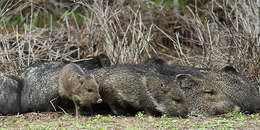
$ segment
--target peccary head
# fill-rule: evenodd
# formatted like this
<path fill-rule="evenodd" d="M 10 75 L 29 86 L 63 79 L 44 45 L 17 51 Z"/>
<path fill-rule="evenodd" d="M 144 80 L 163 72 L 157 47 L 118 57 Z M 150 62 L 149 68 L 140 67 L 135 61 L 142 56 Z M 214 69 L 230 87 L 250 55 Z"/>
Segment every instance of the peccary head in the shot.
<path fill-rule="evenodd" d="M 183 117 L 187 116 L 188 112 L 188 108 L 185 95 L 181 89 L 176 87 L 175 84 L 171 83 L 167 84 L 168 88 L 162 91 L 164 92 L 161 97 L 161 98 L 165 98 L 160 101 L 159 99 L 159 103 L 162 104 L 164 105 L 166 109 L 164 113 L 165 114 L 168 116 L 179 116 Z M 175 85 L 174 86 L 174 87 L 171 86 Z"/>
<path fill-rule="evenodd" d="M 109 58 L 104 54 L 99 54 L 101 55 L 97 56 L 102 66 L 102 67 L 106 67 L 111 66 L 111 63 Z"/>
<path fill-rule="evenodd" d="M 227 95 L 226 90 L 231 86 L 227 84 L 227 79 L 217 73 L 207 72 L 208 73 L 205 72 L 203 77 L 194 76 L 189 74 L 180 74 L 176 76 L 177 80 L 178 81 L 181 88 L 183 89 L 187 99 L 187 101 L 189 108 L 189 114 L 192 115 L 196 115 L 201 114 L 209 116 L 212 115 L 216 115 L 225 113 L 229 112 L 233 110 L 238 110 L 241 108 L 237 105 L 231 100 L 229 95 Z"/>
<path fill-rule="evenodd" d="M 251 113 L 258 112 L 260 111 L 260 96 L 259 91 L 256 85 L 254 85 L 243 75 L 239 73 L 236 69 L 231 66 L 227 66 L 223 68 L 219 71 L 222 72 L 229 80 L 229 82 L 228 82 L 230 86 L 226 89 L 228 95 L 230 95 L 230 98 L 243 109 L 241 110 L 244 111 Z"/>
<path fill-rule="evenodd" d="M 101 97 L 99 93 L 99 85 L 97 84 L 95 79 L 91 76 L 85 77 L 87 76 L 81 75 L 74 75 L 69 79 L 68 79 L 72 84 L 73 85 L 71 93 L 72 97 L 72 99 L 76 101 L 79 104 L 83 106 L 85 105 L 89 105 L 89 103 L 101 103 L 102 101 Z"/>
<path fill-rule="evenodd" d="M 155 72 L 172 77 L 173 79 L 177 79 L 177 81 L 180 85 L 184 91 L 187 98 L 189 109 L 190 114 L 204 114 L 209 115 L 220 114 L 228 112 L 232 110 L 240 110 L 244 112 L 249 112 L 251 113 L 260 111 L 260 98 L 258 90 L 255 86 L 250 83 L 246 77 L 242 75 L 234 68 L 230 66 L 227 66 L 220 70 L 209 70 L 205 69 L 186 66 L 174 66 L 168 65 L 156 57 L 154 57 L 148 60 L 148 67 L 152 67 Z"/>
<path fill-rule="evenodd" d="M 148 85 L 148 93 L 152 93 L 152 97 L 154 97 L 154 100 L 151 101 L 154 103 L 155 107 L 161 114 L 165 114 L 168 116 L 179 116 L 183 117 L 187 116 L 188 112 L 188 107 L 186 102 L 186 98 L 182 90 L 177 86 L 175 82 L 168 82 L 165 77 L 157 75 L 158 76 L 152 75 L 154 76 L 145 76 L 147 87 Z M 144 77 L 143 80 L 144 82 Z"/>

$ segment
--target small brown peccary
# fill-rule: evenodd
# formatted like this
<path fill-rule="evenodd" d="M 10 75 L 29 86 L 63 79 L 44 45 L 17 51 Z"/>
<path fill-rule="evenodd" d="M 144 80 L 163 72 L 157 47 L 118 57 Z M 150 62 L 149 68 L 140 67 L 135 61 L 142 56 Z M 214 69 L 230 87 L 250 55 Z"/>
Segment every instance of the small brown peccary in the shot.
<path fill-rule="evenodd" d="M 102 101 L 101 97 L 99 93 L 99 85 L 97 84 L 95 79 L 91 76 L 85 76 L 85 74 L 81 68 L 77 65 L 73 63 L 64 66 L 61 70 L 59 74 L 59 82 L 58 80 L 59 86 L 59 94 L 61 97 L 65 97 L 72 100 L 74 102 L 75 108 L 76 117 L 78 117 L 80 106 L 86 106 L 91 113 L 92 111 L 91 104 L 94 103 L 101 103 Z"/>

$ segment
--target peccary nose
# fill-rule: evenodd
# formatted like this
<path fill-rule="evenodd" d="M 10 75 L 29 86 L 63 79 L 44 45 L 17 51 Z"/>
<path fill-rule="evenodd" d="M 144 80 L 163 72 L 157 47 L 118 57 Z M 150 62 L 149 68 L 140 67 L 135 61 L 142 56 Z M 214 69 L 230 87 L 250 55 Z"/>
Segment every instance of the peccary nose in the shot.
<path fill-rule="evenodd" d="M 250 104 L 251 108 L 248 110 L 252 113 L 259 113 L 260 111 L 260 95 L 256 95 L 258 96 L 252 97 L 254 98 L 250 100 L 251 103 Z"/>
<path fill-rule="evenodd" d="M 97 103 L 101 103 L 103 101 L 99 95 L 97 98 Z"/>
<path fill-rule="evenodd" d="M 102 99 L 101 98 L 97 100 L 97 103 L 101 103 L 102 101 Z"/>

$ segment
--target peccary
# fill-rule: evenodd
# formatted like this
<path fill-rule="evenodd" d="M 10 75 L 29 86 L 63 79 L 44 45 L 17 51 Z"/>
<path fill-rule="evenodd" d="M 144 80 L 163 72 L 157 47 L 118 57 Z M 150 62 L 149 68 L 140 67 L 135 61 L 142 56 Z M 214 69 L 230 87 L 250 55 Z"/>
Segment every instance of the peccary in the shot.
<path fill-rule="evenodd" d="M 197 77 L 190 74 L 180 74 L 176 76 L 177 81 L 178 81 L 181 88 L 183 89 L 187 99 L 187 101 L 189 108 L 189 114 L 192 115 L 196 115 L 201 114 L 209 116 L 212 115 L 224 114 L 233 110 L 238 110 L 240 109 L 238 105 L 237 105 L 227 96 L 223 90 L 222 92 L 223 87 L 227 87 L 225 82 L 222 78 L 218 81 L 216 81 L 216 77 L 217 75 L 210 73 L 205 73 L 205 77 Z"/>
<path fill-rule="evenodd" d="M 2 73 L 0 73 L 0 114 L 5 115 L 9 115 L 16 114 L 20 113 L 20 96 L 21 90 L 23 86 L 23 80 L 18 77 L 13 75 Z"/>
<path fill-rule="evenodd" d="M 99 93 L 99 87 L 94 78 L 90 76 L 87 77 L 83 71 L 78 65 L 72 63 L 64 66 L 61 70 L 59 74 L 59 94 L 61 97 L 65 97 L 73 101 L 75 106 L 75 111 L 77 118 L 78 116 L 79 112 L 79 105 L 83 106 L 87 106 L 87 107 L 90 112 L 94 112 L 91 108 L 91 104 L 94 103 L 100 103 L 103 101 L 102 100 Z"/>
<path fill-rule="evenodd" d="M 26 69 L 24 71 L 20 76 L 24 78 L 24 86 L 21 93 L 21 108 L 23 113 L 26 112 L 30 112 L 34 111 L 37 112 L 56 111 L 59 100 L 58 91 L 58 80 L 59 72 L 61 69 L 65 64 L 61 62 L 41 62 L 43 63 L 39 63 L 33 64 Z"/>
<path fill-rule="evenodd" d="M 59 71 L 67 64 L 71 63 L 72 62 L 47 62 L 41 61 L 43 62 L 38 62 L 33 64 L 28 67 L 21 73 L 20 74 L 21 76 L 24 80 L 24 86 L 21 93 L 21 110 L 23 113 L 26 112 L 30 112 L 34 111 L 39 112 L 53 111 L 57 111 L 57 109 L 61 105 L 61 100 L 58 93 L 58 87 Z M 88 59 L 79 61 L 75 61 L 72 63 L 78 64 L 86 71 L 89 70 L 102 67 L 102 61 L 99 61 L 105 59 L 108 63 L 109 59 L 107 61 L 105 56 L 101 56 L 101 58 L 98 56 L 95 57 L 92 57 Z"/>
<path fill-rule="evenodd" d="M 237 72 L 234 68 L 229 66 L 225 67 L 221 70 L 213 70 L 193 67 L 183 66 L 171 66 L 164 63 L 166 62 L 157 62 L 159 58 L 153 58 L 148 60 L 149 61 L 147 65 L 152 68 L 152 70 L 161 74 L 170 76 L 174 80 L 175 80 L 182 89 L 186 95 L 187 101 L 189 108 L 189 114 L 194 115 L 202 114 L 207 115 L 214 115 L 226 113 L 235 110 L 245 111 L 252 112 L 258 112 L 260 105 L 260 100 L 259 95 L 256 88 L 243 76 Z"/>
<path fill-rule="evenodd" d="M 138 66 L 134 65 L 114 65 L 114 66 L 97 69 L 89 72 L 94 75 L 99 85 L 100 85 L 99 90 L 103 102 L 108 104 L 114 115 L 119 115 L 136 114 L 137 111 L 142 111 L 147 114 L 156 115 L 154 116 L 165 114 L 171 116 L 185 116 L 188 111 L 184 94 L 180 88 L 176 87 L 175 83 L 168 81 L 166 76 L 154 73 L 150 73 L 144 70 L 138 69 L 137 70 Z"/>
<path fill-rule="evenodd" d="M 258 91 L 257 86 L 253 85 L 245 76 L 240 73 L 234 68 L 231 66 L 227 66 L 223 68 L 219 71 L 227 74 L 224 75 L 228 74 L 229 79 L 230 78 L 229 82 L 231 86 L 227 91 L 228 92 L 227 94 L 231 96 L 232 101 L 233 101 L 240 106 L 243 111 L 247 111 L 251 113 L 260 112 L 260 95 Z M 231 93 L 233 92 L 234 94 Z"/>

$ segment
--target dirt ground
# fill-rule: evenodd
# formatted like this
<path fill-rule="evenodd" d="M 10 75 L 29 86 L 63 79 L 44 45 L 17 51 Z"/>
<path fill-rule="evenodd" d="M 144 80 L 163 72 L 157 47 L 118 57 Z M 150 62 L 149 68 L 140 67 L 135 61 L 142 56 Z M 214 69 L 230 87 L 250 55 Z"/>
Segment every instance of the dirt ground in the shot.
<path fill-rule="evenodd" d="M 73 115 L 60 112 L 37 113 L 33 112 L 19 115 L 9 116 L 0 116 L 0 128 L 3 129 L 66 129 L 98 129 L 102 130 L 107 129 L 125 129 L 130 130 L 135 129 L 260 129 L 260 119 L 259 114 L 248 115 L 240 113 L 231 113 L 219 116 L 211 117 L 200 116 L 196 117 L 192 116 L 186 118 L 172 117 L 165 117 L 167 116 L 157 117 L 147 116 L 139 113 L 135 116 L 129 117 L 121 116 L 101 115 L 85 116 L 81 116 L 77 118 Z"/>

